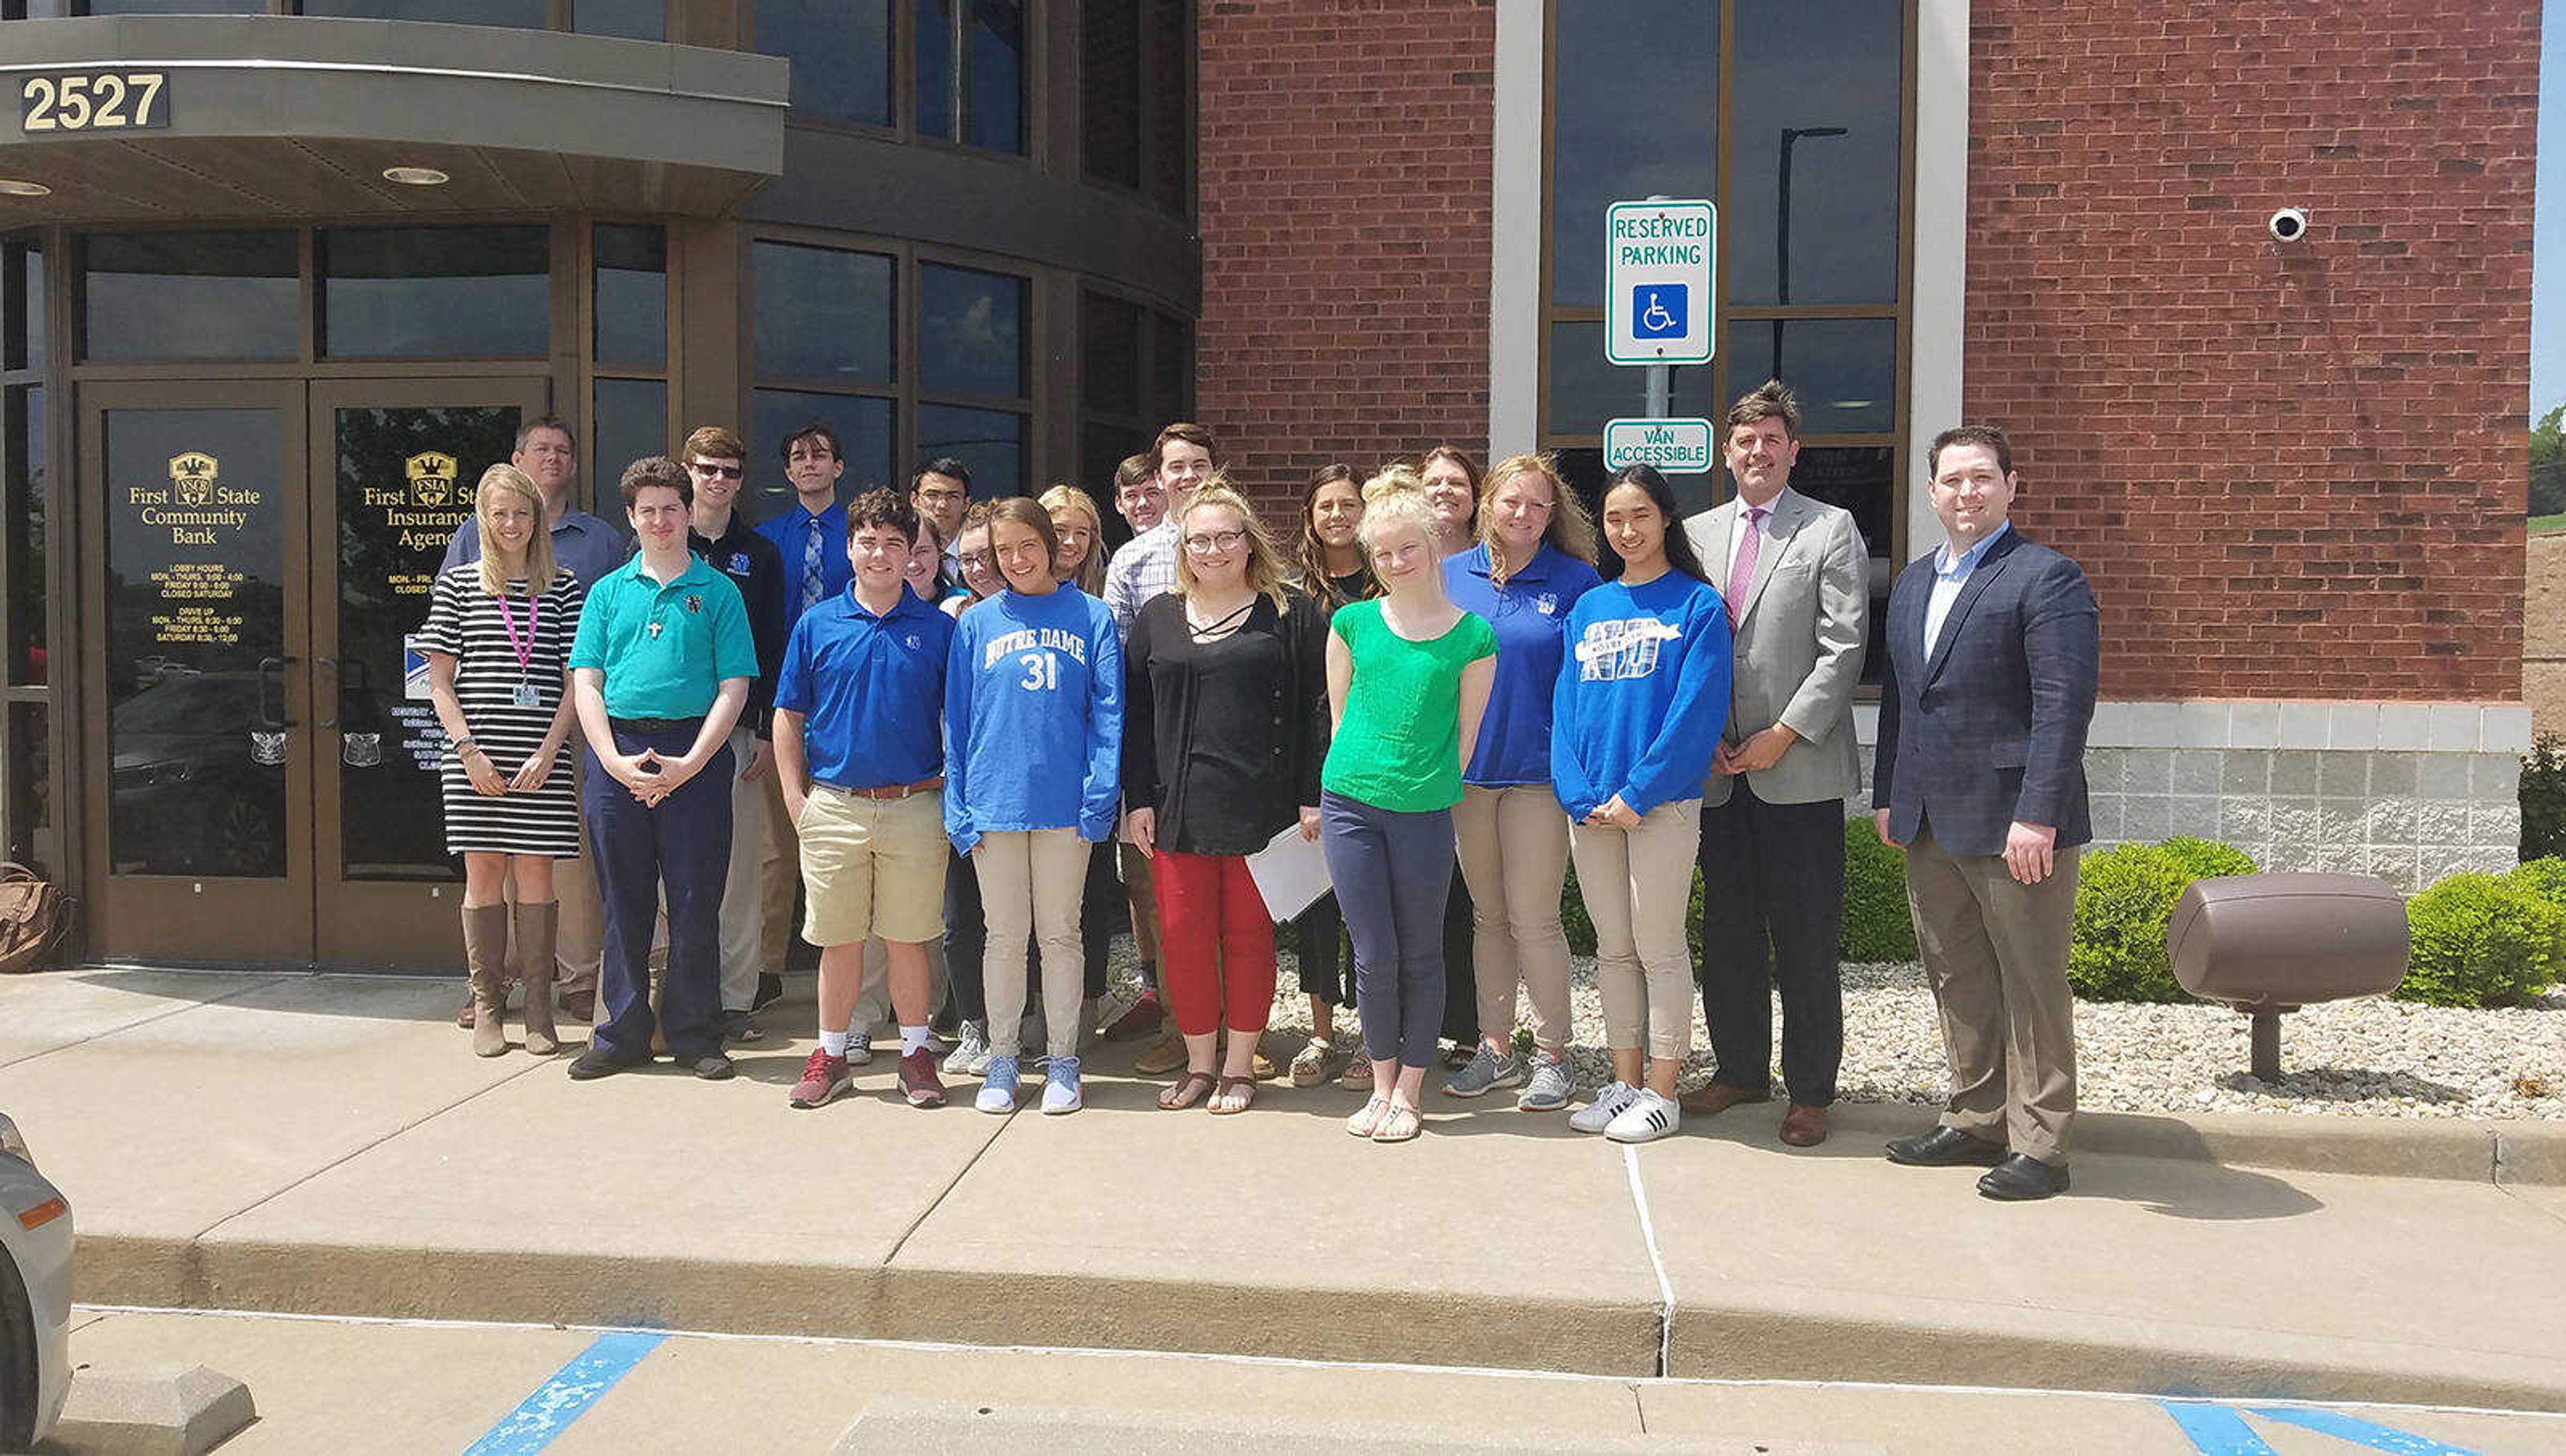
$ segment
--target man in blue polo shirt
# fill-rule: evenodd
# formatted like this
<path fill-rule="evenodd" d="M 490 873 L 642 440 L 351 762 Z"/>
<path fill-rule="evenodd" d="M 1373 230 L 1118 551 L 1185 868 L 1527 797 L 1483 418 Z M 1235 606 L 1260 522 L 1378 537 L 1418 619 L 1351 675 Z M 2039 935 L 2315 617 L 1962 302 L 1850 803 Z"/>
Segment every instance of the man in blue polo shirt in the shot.
<path fill-rule="evenodd" d="M 590 588 L 570 657 L 579 717 L 590 751 L 581 794 L 606 917 L 601 1016 L 587 1049 L 570 1068 L 575 1080 L 603 1077 L 648 1061 L 653 1024 L 646 960 L 663 887 L 669 929 L 667 966 L 657 1025 L 675 1059 L 706 1081 L 730 1078 L 734 1068 L 721 1049 L 717 917 L 730 849 L 732 755 L 727 739 L 759 671 L 753 635 L 738 588 L 687 550 L 693 485 L 685 468 L 664 456 L 634 461 L 620 484 L 640 549 L 634 559 Z"/>
<path fill-rule="evenodd" d="M 773 747 L 787 815 L 800 829 L 800 858 L 808 900 L 804 935 L 822 948 L 818 993 L 819 1042 L 789 1099 L 793 1107 L 817 1107 L 850 1088 L 848 1023 L 863 989 L 864 946 L 870 936 L 885 942 L 892 1000 L 901 1033 L 900 1086 L 911 1105 L 938 1106 L 946 1099 L 929 1049 L 929 946 L 943 934 L 941 903 L 947 861 L 943 837 L 941 709 L 953 619 L 904 589 L 903 570 L 919 527 L 913 507 L 886 489 L 859 496 L 845 511 L 853 588 L 806 609 L 789 639 L 774 699 Z"/>

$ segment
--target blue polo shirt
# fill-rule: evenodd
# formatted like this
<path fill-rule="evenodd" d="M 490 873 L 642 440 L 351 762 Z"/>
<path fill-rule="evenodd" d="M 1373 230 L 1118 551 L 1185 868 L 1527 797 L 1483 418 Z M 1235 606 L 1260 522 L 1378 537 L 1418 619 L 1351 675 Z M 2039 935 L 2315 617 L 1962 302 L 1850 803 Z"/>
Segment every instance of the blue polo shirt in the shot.
<path fill-rule="evenodd" d="M 1564 658 L 1563 627 L 1576 601 L 1601 580 L 1593 566 L 1556 550 L 1546 540 L 1523 569 L 1511 575 L 1501 589 L 1492 581 L 1489 549 L 1484 543 L 1442 562 L 1446 595 L 1457 606 L 1488 620 L 1497 640 L 1496 667 L 1477 742 L 1463 776 L 1465 784 L 1490 788 L 1551 782 L 1552 695 Z"/>
<path fill-rule="evenodd" d="M 777 546 L 783 562 L 785 609 L 788 626 L 804 613 L 802 591 L 809 539 L 815 531 L 820 537 L 819 562 L 823 586 L 822 603 L 848 592 L 853 582 L 853 568 L 848 558 L 848 526 L 844 504 L 833 504 L 827 511 L 814 515 L 797 500 L 782 513 L 759 524 L 756 531 Z"/>
<path fill-rule="evenodd" d="M 721 682 L 733 678 L 756 679 L 759 670 L 753 634 L 741 594 L 726 576 L 689 555 L 685 569 L 663 587 L 645 574 L 638 552 L 630 563 L 602 579 L 589 592 L 568 662 L 573 669 L 594 668 L 604 673 L 603 695 L 608 713 L 613 717 L 681 719 L 701 716 L 710 710 Z"/>
<path fill-rule="evenodd" d="M 903 589 L 889 613 L 876 616 L 847 590 L 805 611 L 789 636 L 775 694 L 775 708 L 803 715 L 803 746 L 813 780 L 843 789 L 860 790 L 916 784 L 943 772 L 941 724 L 946 668 L 955 619 Z"/>

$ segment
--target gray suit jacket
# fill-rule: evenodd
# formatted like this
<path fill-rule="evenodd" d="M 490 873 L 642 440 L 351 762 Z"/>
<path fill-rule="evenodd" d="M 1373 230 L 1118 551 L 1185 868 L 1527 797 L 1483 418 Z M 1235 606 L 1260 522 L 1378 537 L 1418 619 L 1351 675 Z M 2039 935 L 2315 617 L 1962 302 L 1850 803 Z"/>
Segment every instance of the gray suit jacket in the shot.
<path fill-rule="evenodd" d="M 1849 512 L 1786 489 L 1777 497 L 1733 640 L 1731 711 L 1722 738 L 1731 747 L 1780 721 L 1800 735 L 1774 766 L 1747 776 L 1757 799 L 1774 804 L 1811 803 L 1853 795 L 1860 787 L 1859 757 L 1849 715 L 1864 656 L 1869 614 L 1867 551 Z M 1714 586 L 1726 582 L 1729 542 L 1741 504 L 1735 499 L 1688 519 L 1684 528 Z M 1730 793 L 1730 778 L 1713 772 L 1703 786 L 1706 809 L 1724 805 Z"/>

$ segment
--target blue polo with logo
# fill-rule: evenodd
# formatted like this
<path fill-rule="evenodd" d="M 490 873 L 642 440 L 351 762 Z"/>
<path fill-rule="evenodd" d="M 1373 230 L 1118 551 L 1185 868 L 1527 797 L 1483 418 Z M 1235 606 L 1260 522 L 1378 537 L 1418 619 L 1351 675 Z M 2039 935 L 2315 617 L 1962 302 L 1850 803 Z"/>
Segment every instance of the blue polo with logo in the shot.
<path fill-rule="evenodd" d="M 953 618 L 903 589 L 890 611 L 879 616 L 865 607 L 850 588 L 805 610 L 789 636 L 775 695 L 775 708 L 802 715 L 805 754 L 813 780 L 843 789 L 860 790 L 916 784 L 944 771 L 941 725 L 947 658 L 955 626 Z"/>
<path fill-rule="evenodd" d="M 1457 606 L 1488 620 L 1498 641 L 1494 676 L 1475 748 L 1463 776 L 1466 785 L 1497 787 L 1550 782 L 1552 695 L 1563 661 L 1563 626 L 1576 600 L 1601 580 L 1592 565 L 1560 552 L 1545 541 L 1526 565 L 1499 586 L 1492 580 L 1489 549 L 1484 543 L 1442 562 L 1446 595 Z"/>
<path fill-rule="evenodd" d="M 727 577 L 689 554 L 685 569 L 663 587 L 644 573 L 639 552 L 630 563 L 601 579 L 589 592 L 569 660 L 572 669 L 598 669 L 604 674 L 603 695 L 608 713 L 613 717 L 683 719 L 705 715 L 724 680 L 759 676 L 754 639 L 740 593 Z"/>

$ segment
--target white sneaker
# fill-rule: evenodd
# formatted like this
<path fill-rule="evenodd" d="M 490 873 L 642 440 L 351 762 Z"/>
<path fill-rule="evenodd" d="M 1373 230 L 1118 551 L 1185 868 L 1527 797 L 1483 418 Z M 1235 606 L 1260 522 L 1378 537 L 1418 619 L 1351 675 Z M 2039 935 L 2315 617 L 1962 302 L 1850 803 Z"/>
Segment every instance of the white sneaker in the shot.
<path fill-rule="evenodd" d="M 1633 1104 L 1639 1094 L 1639 1090 L 1616 1080 L 1598 1089 L 1591 1104 L 1572 1113 L 1569 1119 L 1571 1126 L 1577 1130 L 1589 1132 L 1604 1132 L 1617 1116 Z"/>
<path fill-rule="evenodd" d="M 1647 1142 L 1672 1133 L 1679 1128 L 1680 1110 L 1676 1101 L 1642 1088 L 1632 1102 L 1606 1126 L 1605 1133 L 1612 1140 L 1627 1143 Z"/>

